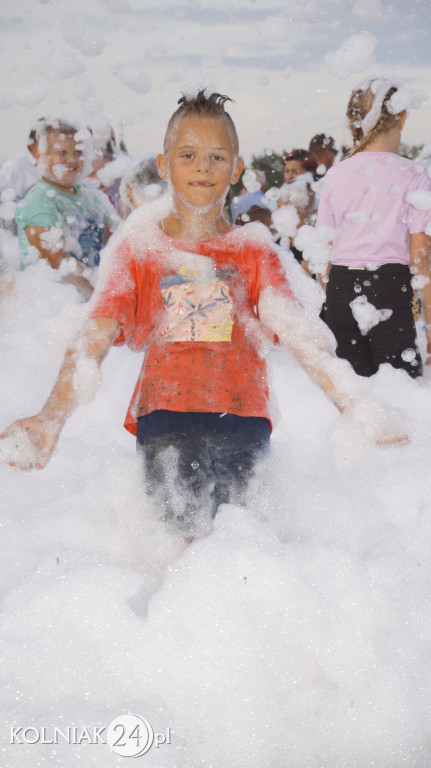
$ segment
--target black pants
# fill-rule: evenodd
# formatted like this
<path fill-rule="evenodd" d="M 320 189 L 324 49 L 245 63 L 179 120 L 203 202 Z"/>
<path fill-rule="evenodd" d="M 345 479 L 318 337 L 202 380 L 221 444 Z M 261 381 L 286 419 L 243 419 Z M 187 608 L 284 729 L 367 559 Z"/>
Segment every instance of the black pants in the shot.
<path fill-rule="evenodd" d="M 187 535 L 199 535 L 200 517 L 214 517 L 220 503 L 241 501 L 257 459 L 263 455 L 269 444 L 270 426 L 267 419 L 259 417 L 242 417 L 230 414 L 210 413 L 188 413 L 160 410 L 138 418 L 138 447 L 143 450 L 146 473 L 147 492 L 155 497 L 164 519 L 170 520 Z"/>
<path fill-rule="evenodd" d="M 349 361 L 358 375 L 369 376 L 375 374 L 382 363 L 390 363 L 393 367 L 405 369 L 413 378 L 422 375 L 422 362 L 417 347 L 416 331 L 413 314 L 413 293 L 409 266 L 398 264 L 386 264 L 374 270 L 356 269 L 334 265 L 330 271 L 325 304 L 321 316 L 334 334 L 337 341 L 337 356 Z M 361 331 L 349 304 L 360 296 L 365 296 L 368 302 L 378 309 L 391 309 L 392 313 L 390 317 L 382 320 L 365 332 Z"/>

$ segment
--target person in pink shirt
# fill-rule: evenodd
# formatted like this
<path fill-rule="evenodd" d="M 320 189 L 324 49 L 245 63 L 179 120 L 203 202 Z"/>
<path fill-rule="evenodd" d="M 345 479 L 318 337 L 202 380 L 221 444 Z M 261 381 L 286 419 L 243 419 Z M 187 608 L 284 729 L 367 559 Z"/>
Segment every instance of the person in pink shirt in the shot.
<path fill-rule="evenodd" d="M 431 238 L 425 233 L 430 230 L 431 212 L 427 204 L 431 191 L 431 180 L 424 166 L 398 155 L 401 133 L 407 114 L 403 104 L 403 92 L 384 78 L 370 81 L 353 90 L 347 111 L 354 146 L 346 160 L 329 170 L 326 176 L 318 212 L 317 226 L 330 228 L 332 244 L 331 264 L 327 285 L 323 317 L 337 339 L 337 356 L 348 360 L 358 375 L 372 376 L 383 362 L 405 370 L 414 378 L 423 372 L 421 357 L 417 347 L 416 328 L 413 312 L 414 296 L 412 277 L 421 297 L 428 343 L 426 363 L 431 363 L 431 276 L 429 264 L 431 252 Z"/>

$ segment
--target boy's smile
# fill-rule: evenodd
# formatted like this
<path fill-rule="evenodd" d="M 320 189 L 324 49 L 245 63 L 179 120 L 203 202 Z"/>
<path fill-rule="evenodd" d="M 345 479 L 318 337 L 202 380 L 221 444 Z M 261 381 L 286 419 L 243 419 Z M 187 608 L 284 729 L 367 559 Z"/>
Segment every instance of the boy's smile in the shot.
<path fill-rule="evenodd" d="M 159 155 L 158 162 L 161 177 L 169 180 L 176 201 L 209 211 L 216 207 L 218 211 L 222 209 L 230 183 L 239 176 L 237 159 L 235 154 L 231 136 L 224 120 L 218 117 L 190 115 L 180 120 L 171 141 L 168 155 Z"/>

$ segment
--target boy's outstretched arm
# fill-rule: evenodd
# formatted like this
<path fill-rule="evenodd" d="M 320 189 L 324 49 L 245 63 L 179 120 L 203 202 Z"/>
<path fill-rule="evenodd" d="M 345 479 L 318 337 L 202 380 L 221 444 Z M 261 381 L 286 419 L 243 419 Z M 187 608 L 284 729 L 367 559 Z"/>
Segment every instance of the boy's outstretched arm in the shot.
<path fill-rule="evenodd" d="M 310 317 L 304 308 L 291 299 L 270 288 L 266 288 L 261 294 L 259 301 L 259 318 L 277 335 L 280 345 L 292 354 L 305 369 L 313 380 L 318 384 L 341 412 L 349 405 L 359 399 L 360 395 L 355 375 L 348 364 L 344 365 L 335 355 L 336 342 L 331 332 L 324 323 L 316 317 Z M 341 379 L 340 372 L 341 367 L 343 375 Z"/>
<path fill-rule="evenodd" d="M 317 318 L 309 316 L 305 310 L 293 300 L 269 287 L 262 291 L 259 301 L 259 316 L 263 323 L 277 334 L 281 346 L 286 348 L 301 364 L 310 376 L 321 388 L 341 413 L 348 412 L 358 424 L 358 428 L 362 428 L 364 399 L 358 384 L 358 378 L 349 364 L 335 356 L 336 343 L 333 335 L 324 323 Z M 374 403 L 375 412 L 374 417 L 375 422 L 373 439 L 378 445 L 408 441 L 407 435 L 401 432 L 391 424 L 387 422 L 383 409 Z"/>
<path fill-rule="evenodd" d="M 8 463 L 21 469 L 43 468 L 51 457 L 62 429 L 68 417 L 79 403 L 86 401 L 92 396 L 100 381 L 100 366 L 118 334 L 119 323 L 111 318 L 99 317 L 88 320 L 75 340 L 67 350 L 55 384 L 45 404 L 39 413 L 34 416 L 16 420 L 0 436 L 0 458 Z"/>

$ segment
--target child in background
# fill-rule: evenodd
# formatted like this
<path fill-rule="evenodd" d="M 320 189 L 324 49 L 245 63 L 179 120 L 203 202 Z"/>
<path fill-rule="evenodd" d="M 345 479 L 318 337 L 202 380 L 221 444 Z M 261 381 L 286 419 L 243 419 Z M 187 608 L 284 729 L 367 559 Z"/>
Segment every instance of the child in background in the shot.
<path fill-rule="evenodd" d="M 147 490 L 155 495 L 165 518 L 172 518 L 187 539 L 207 531 L 199 516 L 204 511 L 209 521 L 220 503 L 240 500 L 256 461 L 267 449 L 271 427 L 264 348 L 268 337 L 276 333 L 281 344 L 292 352 L 340 410 L 351 409 L 357 400 L 354 378 L 343 374 L 338 383 L 334 378 L 340 365 L 330 351 L 333 339 L 321 321 L 312 322 L 294 299 L 280 263 L 271 246 L 271 235 L 254 241 L 245 228 L 232 226 L 224 209 L 227 190 L 241 174 L 236 128 L 224 105 L 228 97 L 200 92 L 195 98 L 183 97 L 167 128 L 163 154 L 158 156 L 159 173 L 168 183 L 171 195 L 134 212 L 108 246 L 95 296 L 90 305 L 89 318 L 66 356 L 53 390 L 39 415 L 14 422 L 3 434 L 3 454 L 13 464 L 25 469 L 44 466 L 52 453 L 66 419 L 79 401 L 79 365 L 84 360 L 86 388 L 92 362 L 97 383 L 99 366 L 112 344 L 126 343 L 133 349 L 146 351 L 142 369 L 124 424 L 136 437 L 145 463 Z"/>
<path fill-rule="evenodd" d="M 37 144 L 37 137 L 36 126 L 45 118 L 41 118 L 31 127 L 27 143 L 27 149 L 22 153 L 7 160 L 0 169 L 0 231 L 0 241 L 4 239 L 5 231 L 16 237 L 17 231 L 15 217 L 17 204 L 34 184 L 42 179 L 36 166 L 36 160 L 34 154 Z M 0 249 L 4 243 L 0 242 Z"/>
<path fill-rule="evenodd" d="M 37 145 L 37 126 L 45 118 L 40 118 L 31 128 L 27 142 L 27 149 L 22 153 L 14 157 L 8 159 L 0 168 L 0 188 L 6 188 L 13 189 L 15 194 L 15 200 L 21 200 L 31 187 L 40 180 L 40 175 L 37 169 L 34 151 Z"/>
<path fill-rule="evenodd" d="M 431 254 L 431 239 L 424 233 L 431 220 L 431 211 L 421 209 L 421 194 L 430 195 L 431 181 L 424 167 L 398 155 L 401 133 L 406 117 L 402 92 L 388 79 L 375 79 L 357 87 L 351 95 L 347 111 L 354 143 L 348 158 L 327 172 L 318 213 L 318 226 L 335 229 L 323 317 L 337 339 L 337 356 L 348 360 L 359 375 L 372 376 L 384 362 L 405 370 L 414 378 L 422 374 L 422 362 L 418 350 L 412 304 L 413 297 L 412 276 L 421 293 L 428 341 L 428 364 L 431 360 L 431 274 L 429 261 Z"/>
<path fill-rule="evenodd" d="M 317 167 L 314 173 L 316 181 L 323 176 L 329 168 L 333 166 L 338 151 L 335 147 L 335 142 L 333 138 L 327 134 L 323 133 L 315 135 L 310 141 L 309 146 L 309 153 L 317 160 Z"/>
<path fill-rule="evenodd" d="M 315 219 L 315 196 L 312 188 L 314 184 L 314 176 L 317 166 L 317 160 L 310 152 L 304 149 L 295 149 L 283 157 L 284 175 L 285 182 L 280 188 L 280 195 L 278 199 L 278 209 L 289 206 L 296 211 L 297 218 L 296 231 L 305 224 L 313 224 Z M 289 248 L 294 257 L 306 272 L 311 275 L 308 268 L 308 263 L 304 260 L 302 252 L 295 246 L 295 236 L 291 236 Z M 279 218 L 275 214 L 274 223 Z"/>
<path fill-rule="evenodd" d="M 269 208 L 258 205 L 253 205 L 244 213 L 240 214 L 235 222 L 237 225 L 242 226 L 248 223 L 258 221 L 265 225 L 274 235 L 276 230 L 273 230 L 272 219 L 272 214 Z"/>
<path fill-rule="evenodd" d="M 266 175 L 262 170 L 254 169 L 250 169 L 245 171 L 243 178 L 243 183 L 248 185 L 245 188 L 245 192 L 233 198 L 230 206 L 231 218 L 233 222 L 241 224 L 238 220 L 240 216 L 247 213 L 251 207 L 256 206 L 264 207 L 269 209 L 269 200 L 265 197 L 266 179 Z M 243 224 L 248 220 L 245 218 Z"/>
<path fill-rule="evenodd" d="M 81 183 L 88 169 L 91 158 L 91 145 L 88 132 L 75 123 L 61 119 L 47 119 L 42 121 L 37 130 L 37 146 L 34 153 L 42 180 L 33 186 L 17 209 L 16 217 L 20 250 L 21 267 L 24 268 L 41 257 L 46 259 L 54 269 L 63 268 L 63 262 L 71 257 L 75 259 L 73 269 L 62 280 L 74 284 L 87 299 L 92 294 L 93 287 L 89 279 L 91 269 L 98 265 L 100 251 L 117 224 L 118 218 L 106 195 Z"/>
<path fill-rule="evenodd" d="M 314 181 L 314 176 L 317 166 L 317 161 L 311 153 L 303 149 L 294 149 L 292 152 L 288 153 L 283 157 L 284 175 L 284 183 L 280 188 L 280 195 L 277 202 L 279 206 L 290 204 L 296 208 L 299 218 L 299 226 L 308 223 L 312 212 L 314 209 L 314 194 L 312 189 L 312 185 Z"/>
<path fill-rule="evenodd" d="M 112 204 L 115 205 L 114 199 L 109 196 L 109 186 L 105 186 L 101 181 L 98 175 L 100 170 L 111 164 L 115 156 L 113 142 L 111 137 L 106 138 L 102 136 L 93 133 L 90 127 L 87 127 L 91 134 L 94 155 L 91 162 L 91 172 L 87 174 L 85 181 L 87 185 L 100 190 L 108 196 Z"/>
<path fill-rule="evenodd" d="M 121 216 L 120 201 L 120 187 L 122 178 L 133 167 L 134 162 L 127 152 L 117 146 L 115 134 L 110 122 L 102 115 L 96 115 L 90 122 L 88 126 L 91 136 L 94 153 L 92 161 L 92 171 L 86 177 L 85 183 L 104 192 L 116 210 Z"/>
<path fill-rule="evenodd" d="M 125 174 L 121 181 L 119 193 L 120 197 L 120 215 L 125 219 L 135 209 L 141 205 L 157 199 L 167 192 L 167 182 L 161 179 L 158 172 L 156 156 L 150 156 L 138 163 Z"/>

